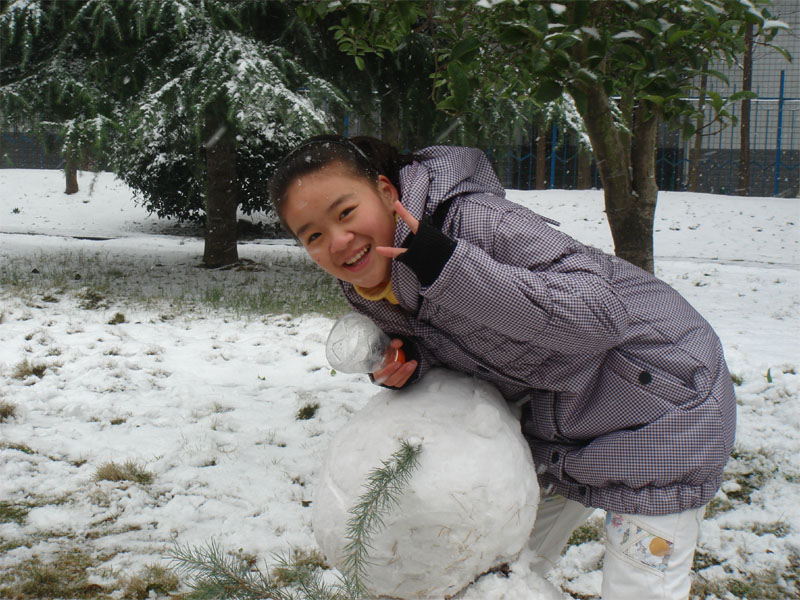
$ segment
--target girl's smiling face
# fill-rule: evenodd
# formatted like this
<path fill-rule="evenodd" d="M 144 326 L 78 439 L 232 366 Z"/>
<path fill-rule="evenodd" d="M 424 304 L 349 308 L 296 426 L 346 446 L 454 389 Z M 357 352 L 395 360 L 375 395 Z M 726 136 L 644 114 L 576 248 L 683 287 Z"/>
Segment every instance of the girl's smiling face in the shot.
<path fill-rule="evenodd" d="M 376 253 L 376 246 L 394 246 L 395 216 L 393 206 L 399 195 L 397 190 L 387 177 L 380 175 L 376 183 L 353 175 L 341 164 L 332 164 L 315 172 L 295 179 L 287 189 L 283 213 L 284 220 L 315 262 L 331 275 L 367 290 L 378 289 L 388 283 L 391 273 L 391 259 Z"/>

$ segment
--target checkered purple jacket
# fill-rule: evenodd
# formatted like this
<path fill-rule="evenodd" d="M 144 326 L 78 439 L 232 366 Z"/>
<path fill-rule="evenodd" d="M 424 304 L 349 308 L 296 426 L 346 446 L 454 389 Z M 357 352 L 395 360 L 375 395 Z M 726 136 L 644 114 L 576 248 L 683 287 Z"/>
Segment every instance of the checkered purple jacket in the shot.
<path fill-rule="evenodd" d="M 715 494 L 735 436 L 735 397 L 720 342 L 709 324 L 678 293 L 663 282 L 627 262 L 580 243 L 551 226 L 552 222 L 504 198 L 504 191 L 484 154 L 474 149 L 439 146 L 419 151 L 419 160 L 400 171 L 402 204 L 418 218 L 431 215 L 440 202 L 453 198 L 441 230 L 458 244 L 434 284 L 423 288 L 409 267 L 395 260 L 392 269 L 392 287 L 400 305 L 365 300 L 346 282 L 341 286 L 354 309 L 371 317 L 383 330 L 415 342 L 420 356 L 419 378 L 436 365 L 461 371 L 494 383 L 508 401 L 522 404 L 522 431 L 529 442 L 542 486 L 586 505 L 626 513 L 653 515 L 677 512 L 705 505 Z M 410 232 L 400 220 L 394 242 L 400 247 Z"/>

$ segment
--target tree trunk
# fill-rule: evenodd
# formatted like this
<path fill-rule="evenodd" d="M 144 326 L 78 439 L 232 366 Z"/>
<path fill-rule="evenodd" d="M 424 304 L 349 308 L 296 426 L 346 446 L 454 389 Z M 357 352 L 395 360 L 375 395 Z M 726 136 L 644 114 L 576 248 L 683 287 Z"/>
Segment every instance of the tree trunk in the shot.
<path fill-rule="evenodd" d="M 586 96 L 585 111 L 582 115 L 591 142 L 596 164 L 603 184 L 606 212 L 615 246 L 616 255 L 652 273 L 654 268 L 653 259 L 653 222 L 657 197 L 657 187 L 655 183 L 655 151 L 657 124 L 656 118 L 644 119 L 645 111 L 641 106 L 634 111 L 633 136 L 623 134 L 614 121 L 611 100 L 600 86 L 582 85 L 580 91 Z"/>
<path fill-rule="evenodd" d="M 72 153 L 67 155 L 65 162 L 65 169 L 66 183 L 65 194 L 76 194 L 79 190 L 78 180 L 77 178 L 78 162 Z"/>
<path fill-rule="evenodd" d="M 738 171 L 738 179 L 736 193 L 742 196 L 750 196 L 750 140 L 751 100 L 745 97 L 742 101 L 742 108 L 740 122 L 740 149 Z M 753 23 L 747 23 L 745 31 L 745 52 L 743 62 L 743 70 L 742 91 L 752 91 L 753 36 Z"/>
<path fill-rule="evenodd" d="M 235 135 L 227 125 L 224 119 L 219 117 L 220 111 L 210 110 L 206 117 L 206 230 L 203 262 L 207 267 L 214 268 L 238 263 L 237 234 L 237 184 Z"/>
<path fill-rule="evenodd" d="M 578 152 L 577 171 L 577 189 L 592 189 L 591 164 L 592 152 L 584 146 L 579 146 Z"/>
<path fill-rule="evenodd" d="M 635 111 L 634 125 L 631 152 L 633 188 L 637 200 L 635 208 L 619 239 L 615 238 L 618 255 L 652 273 L 654 272 L 653 239 L 654 221 L 658 191 L 656 180 L 656 156 L 658 125 L 659 121 L 656 115 L 644 105 L 640 104 Z"/>
<path fill-rule="evenodd" d="M 546 123 L 542 124 L 541 123 L 537 125 L 536 144 L 536 170 L 535 174 L 536 188 L 538 190 L 546 189 L 546 166 L 547 130 Z"/>

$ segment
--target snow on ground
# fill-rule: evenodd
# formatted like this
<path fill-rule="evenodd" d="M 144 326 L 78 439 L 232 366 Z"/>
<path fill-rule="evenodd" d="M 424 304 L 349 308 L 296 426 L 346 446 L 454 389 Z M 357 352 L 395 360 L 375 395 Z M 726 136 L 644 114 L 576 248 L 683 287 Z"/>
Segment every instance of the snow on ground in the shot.
<path fill-rule="evenodd" d="M 240 294 L 272 287 L 291 297 L 304 295 L 303 281 L 313 281 L 311 295 L 324 295 L 330 286 L 313 273 L 301 250 L 287 242 L 253 240 L 240 246 L 240 256 L 253 261 L 253 269 L 222 271 L 199 270 L 203 242 L 190 229 L 156 219 L 132 201 L 130 191 L 110 174 L 81 174 L 81 193 L 65 197 L 61 172 L 0 170 L 0 403 L 13 403 L 16 415 L 0 423 L 0 503 L 28 510 L 26 518 L 0 520 L 0 572 L 37 554 L 42 561 L 75 544 L 105 557 L 96 581 L 159 561 L 173 544 L 203 545 L 211 539 L 265 560 L 294 548 L 315 549 L 310 515 L 314 487 L 330 438 L 377 390 L 361 375 L 331 374 L 322 346 L 333 320 L 319 314 L 256 313 L 213 309 L 208 294 Z M 732 197 L 684 193 L 661 193 L 656 221 L 656 274 L 674 286 L 707 317 L 722 338 L 739 399 L 738 440 L 723 488 L 703 526 L 699 554 L 702 582 L 755 581 L 769 573 L 796 581 L 800 554 L 800 453 L 798 395 L 800 388 L 800 200 Z M 599 191 L 509 192 L 510 198 L 562 223 L 562 229 L 586 243 L 612 249 Z M 567 598 L 598 595 L 602 542 L 590 540 L 569 549 L 551 578 Z M 543 598 L 525 589 L 525 564 L 513 564 L 510 578 L 491 574 L 462 596 L 469 600 Z M 103 463 L 131 460 L 153 474 L 152 484 L 94 480 Z M 311 419 L 297 419 L 300 408 L 319 403 Z"/>

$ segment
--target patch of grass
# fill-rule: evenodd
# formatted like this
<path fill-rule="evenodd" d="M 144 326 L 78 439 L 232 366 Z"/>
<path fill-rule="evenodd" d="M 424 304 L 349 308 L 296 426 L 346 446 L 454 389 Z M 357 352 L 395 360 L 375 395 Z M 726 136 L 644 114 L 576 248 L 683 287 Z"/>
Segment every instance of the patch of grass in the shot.
<path fill-rule="evenodd" d="M 0 400 L 0 422 L 3 422 L 14 417 L 16 413 L 16 405 L 8 401 Z"/>
<path fill-rule="evenodd" d="M 738 387 L 742 385 L 743 381 L 743 377 L 737 374 L 731 373 L 731 379 L 733 384 Z"/>
<path fill-rule="evenodd" d="M 596 517 L 588 520 L 582 525 L 575 529 L 571 535 L 562 553 L 563 555 L 570 546 L 575 546 L 590 542 L 600 541 L 604 540 L 605 530 L 604 518 Z"/>
<path fill-rule="evenodd" d="M 740 489 L 726 493 L 729 499 L 750 504 L 752 493 L 764 486 L 765 482 L 772 478 L 772 473 L 768 473 L 760 470 L 754 470 L 753 472 L 744 474 L 737 475 L 734 480 L 739 484 Z"/>
<path fill-rule="evenodd" d="M 778 538 L 786 537 L 791 531 L 791 526 L 784 521 L 780 520 L 769 523 L 757 523 L 753 525 L 751 529 L 755 534 L 760 536 L 767 535 L 773 535 Z"/>
<path fill-rule="evenodd" d="M 792 597 L 796 597 L 797 589 L 790 589 L 792 585 L 772 569 L 768 569 L 742 577 L 742 574 L 731 574 L 730 578 L 722 580 L 710 580 L 697 575 L 693 580 L 690 595 L 691 600 L 704 600 L 708 598 L 728 598 L 732 597 L 743 600 L 785 600 Z"/>
<path fill-rule="evenodd" d="M 722 561 L 717 557 L 712 554 L 703 551 L 699 549 L 697 549 L 694 556 L 692 570 L 697 571 L 713 566 L 721 565 Z"/>
<path fill-rule="evenodd" d="M 294 316 L 311 313 L 334 317 L 344 314 L 348 307 L 337 281 L 322 271 L 304 253 L 281 256 L 243 269 L 217 270 L 198 269 L 189 264 L 162 265 L 157 269 L 118 257 L 86 252 L 55 252 L 43 251 L 31 259 L 11 259 L 0 272 L 0 288 L 7 287 L 18 297 L 29 295 L 39 298 L 56 293 L 63 298 L 76 298 L 79 306 L 87 310 L 107 309 L 112 302 L 132 306 L 146 306 L 164 312 L 165 319 L 202 308 L 231 313 L 236 317 L 287 314 Z"/>
<path fill-rule="evenodd" d="M 308 420 L 314 417 L 316 413 L 320 406 L 320 404 L 315 402 L 313 403 L 308 403 L 301 407 L 298 411 L 296 416 L 297 420 Z"/>
<path fill-rule="evenodd" d="M 5 523 L 14 522 L 20 525 L 24 523 L 30 508 L 27 506 L 14 505 L 4 501 L 0 501 L 0 523 Z"/>
<path fill-rule="evenodd" d="M 100 466 L 96 471 L 94 477 L 95 481 L 110 481 L 114 482 L 125 481 L 130 481 L 143 485 L 147 485 L 153 482 L 154 476 L 151 472 L 147 471 L 139 462 L 133 460 L 129 460 L 122 464 L 111 461 Z"/>
<path fill-rule="evenodd" d="M 114 325 L 121 324 L 126 322 L 126 318 L 125 317 L 122 313 L 118 312 L 108 321 L 109 326 L 110 325 Z"/>
<path fill-rule="evenodd" d="M 25 453 L 23 454 L 32 455 L 36 452 L 28 446 L 23 444 L 9 443 L 0 443 L 0 449 L 9 449 L 19 451 Z"/>
<path fill-rule="evenodd" d="M 763 452 L 750 453 L 734 450 L 731 454 L 731 458 L 723 475 L 724 482 L 723 487 L 727 499 L 715 498 L 710 504 L 706 514 L 706 518 L 731 509 L 742 503 L 751 504 L 753 493 L 762 488 L 769 481 L 779 475 L 779 470 L 774 458 Z M 731 481 L 735 482 L 736 486 L 724 485 Z"/>
<path fill-rule="evenodd" d="M 99 560 L 83 550 L 73 548 L 60 551 L 51 562 L 44 563 L 36 554 L 25 562 L 7 568 L 0 578 L 0 597 L 18 600 L 31 600 L 65 598 L 76 599 L 110 599 L 111 597 L 101 586 L 89 582 L 89 570 L 99 564 Z"/>
<path fill-rule="evenodd" d="M 709 519 L 719 514 L 732 510 L 734 506 L 732 502 L 726 498 L 714 497 L 708 504 L 705 513 L 705 518 Z"/>
<path fill-rule="evenodd" d="M 27 542 L 23 539 L 18 539 L 16 540 L 0 540 L 0 555 L 13 550 L 27 545 Z M 2 576 L 0 576 L 0 585 L 3 580 Z"/>
<path fill-rule="evenodd" d="M 133 600 L 143 600 L 149 597 L 152 592 L 159 596 L 164 595 L 170 595 L 170 593 L 178 588 L 179 582 L 177 575 L 167 567 L 155 564 L 148 564 L 143 568 L 141 572 L 123 581 L 123 598 Z"/>
<path fill-rule="evenodd" d="M 87 310 L 95 310 L 107 308 L 109 306 L 105 296 L 95 289 L 85 288 L 78 294 L 81 301 L 79 304 L 80 308 Z"/>
<path fill-rule="evenodd" d="M 47 366 L 40 363 L 32 363 L 26 358 L 15 366 L 11 374 L 12 378 L 23 380 L 31 376 L 35 376 L 40 379 L 44 376 Z"/>
<path fill-rule="evenodd" d="M 324 558 L 320 552 L 314 549 L 309 551 L 301 548 L 294 548 L 291 554 L 291 558 L 283 560 L 281 564 L 272 570 L 272 575 L 276 583 L 282 587 L 288 587 L 296 585 L 300 582 L 304 574 L 311 573 L 318 569 L 325 570 L 330 568 L 325 562 Z"/>
<path fill-rule="evenodd" d="M 222 289 L 217 287 L 213 287 L 203 290 L 201 297 L 202 302 L 209 305 L 215 309 L 219 308 L 225 295 Z"/>

